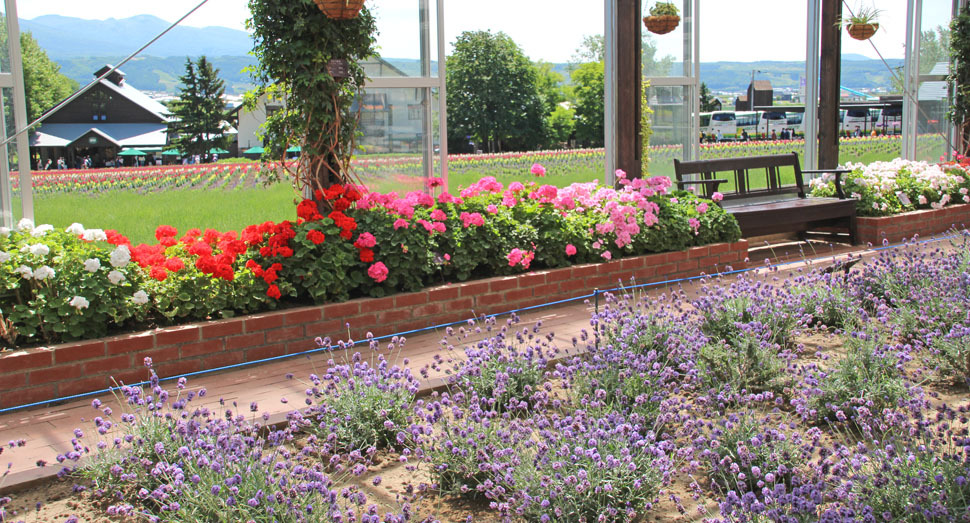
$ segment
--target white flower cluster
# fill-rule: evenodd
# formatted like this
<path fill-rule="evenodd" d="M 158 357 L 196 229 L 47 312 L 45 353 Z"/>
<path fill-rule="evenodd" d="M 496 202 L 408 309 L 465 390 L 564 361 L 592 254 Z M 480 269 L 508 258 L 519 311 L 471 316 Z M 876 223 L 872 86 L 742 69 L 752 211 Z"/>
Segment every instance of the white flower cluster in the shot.
<path fill-rule="evenodd" d="M 121 268 L 127 265 L 131 259 L 130 249 L 126 245 L 118 245 L 110 254 L 110 264 L 115 268 Z"/>
<path fill-rule="evenodd" d="M 132 298 L 132 302 L 137 305 L 142 305 L 148 303 L 149 297 L 145 291 L 139 290 L 133 294 Z"/>
<path fill-rule="evenodd" d="M 75 296 L 69 301 L 69 305 L 74 307 L 78 310 L 85 309 L 89 307 L 90 303 L 86 298 L 79 296 Z"/>
<path fill-rule="evenodd" d="M 98 271 L 101 267 L 100 260 L 96 258 L 91 258 L 84 261 L 84 269 L 89 272 L 94 273 Z"/>

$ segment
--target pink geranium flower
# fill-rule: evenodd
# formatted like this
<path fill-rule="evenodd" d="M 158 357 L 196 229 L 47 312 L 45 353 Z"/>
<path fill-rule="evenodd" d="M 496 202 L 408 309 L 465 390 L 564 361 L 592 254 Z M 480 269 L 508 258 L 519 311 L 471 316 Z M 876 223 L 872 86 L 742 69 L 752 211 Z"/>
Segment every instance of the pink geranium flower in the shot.
<path fill-rule="evenodd" d="M 575 246 L 571 244 L 567 244 L 565 251 L 567 256 L 572 256 L 576 254 L 577 250 Z"/>
<path fill-rule="evenodd" d="M 378 262 L 373 264 L 369 267 L 367 272 L 369 277 L 371 277 L 375 282 L 379 283 L 385 281 L 389 272 L 386 266 L 382 262 Z"/>
<path fill-rule="evenodd" d="M 546 169 L 542 165 L 538 163 L 534 163 L 531 169 L 532 174 L 538 177 L 544 177 L 546 173 Z"/>

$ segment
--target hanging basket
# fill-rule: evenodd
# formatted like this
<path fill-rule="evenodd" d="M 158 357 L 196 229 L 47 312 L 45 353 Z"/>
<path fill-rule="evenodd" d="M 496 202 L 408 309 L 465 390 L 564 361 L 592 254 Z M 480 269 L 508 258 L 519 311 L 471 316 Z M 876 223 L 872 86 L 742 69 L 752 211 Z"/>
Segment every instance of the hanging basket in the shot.
<path fill-rule="evenodd" d="M 356 18 L 359 14 L 364 4 L 364 0 L 313 0 L 323 13 L 331 19 L 340 20 L 344 20 Z"/>
<path fill-rule="evenodd" d="M 658 34 L 666 34 L 674 30 L 679 24 L 681 18 L 677 15 L 661 15 L 659 16 L 648 16 L 643 18 L 644 24 L 649 31 Z"/>
<path fill-rule="evenodd" d="M 867 40 L 875 34 L 879 27 L 879 23 L 874 23 L 870 24 L 849 24 L 847 27 L 848 32 L 851 37 L 857 40 Z"/>

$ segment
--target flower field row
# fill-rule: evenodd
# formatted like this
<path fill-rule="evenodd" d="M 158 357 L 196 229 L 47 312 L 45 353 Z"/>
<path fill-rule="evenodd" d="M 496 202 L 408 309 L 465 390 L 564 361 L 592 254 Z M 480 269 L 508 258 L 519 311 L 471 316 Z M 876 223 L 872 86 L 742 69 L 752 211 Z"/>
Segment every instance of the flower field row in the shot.
<path fill-rule="evenodd" d="M 938 209 L 950 203 L 970 203 L 970 176 L 968 172 L 970 161 L 958 156 L 958 162 L 949 164 L 933 164 L 897 159 L 890 162 L 874 162 L 868 165 L 848 163 L 845 167 L 853 170 L 844 178 L 844 190 L 852 197 L 858 199 L 857 212 L 859 216 L 886 216 L 919 209 Z M 818 196 L 835 196 L 834 175 L 828 174 L 811 182 L 812 194 Z"/>
<path fill-rule="evenodd" d="M 148 192 L 193 189 L 250 189 L 260 187 L 262 182 L 273 177 L 279 165 L 254 163 L 158 166 L 111 169 L 50 171 L 34 172 L 33 188 L 35 195 L 68 194 L 98 195 L 113 191 Z M 504 183 L 529 180 L 528 171 L 531 165 L 539 163 L 545 166 L 549 183 L 561 187 L 577 181 L 589 181 L 602 178 L 605 162 L 604 149 L 583 149 L 514 153 L 449 155 L 449 179 L 453 188 L 464 187 L 485 176 L 493 176 Z M 380 157 L 359 156 L 353 160 L 352 165 L 361 182 L 374 190 L 420 190 L 426 182 L 420 156 Z M 760 141 L 743 143 L 731 142 L 701 145 L 701 159 L 801 152 L 804 141 Z M 900 155 L 900 137 L 845 138 L 840 145 L 842 157 L 858 161 L 869 157 L 892 158 Z M 681 152 L 680 146 L 652 146 L 649 159 L 659 167 L 668 166 Z M 12 184 L 15 192 L 19 192 L 19 179 L 12 174 Z"/>
<path fill-rule="evenodd" d="M 296 206 L 296 220 L 249 225 L 240 232 L 191 229 L 181 234 L 172 226 L 159 226 L 155 232 L 157 243 L 133 245 L 123 234 L 73 224 L 64 231 L 23 220 L 15 230 L 0 229 L 0 337 L 3 346 L 19 346 L 96 337 L 118 329 L 205 319 L 276 308 L 282 299 L 303 303 L 318 303 L 417 290 L 431 283 L 519 273 L 530 269 L 560 267 L 646 253 L 682 250 L 695 245 L 736 241 L 740 234 L 735 220 L 718 207 L 684 192 L 671 192 L 669 178 L 623 180 L 619 190 L 590 183 L 562 187 L 514 182 L 507 186 L 487 176 L 456 195 L 413 192 L 406 194 L 366 192 L 355 186 L 333 186 Z"/>
<path fill-rule="evenodd" d="M 435 362 L 414 372 L 400 359 L 405 339 L 360 347 L 349 361 L 333 361 L 306 379 L 305 408 L 291 411 L 286 427 L 261 431 L 261 405 L 232 402 L 213 409 L 197 406 L 208 391 L 188 389 L 184 379 L 166 391 L 154 376 L 149 388 L 125 387 L 121 413 L 94 401 L 94 427 L 75 430 L 73 450 L 58 457 L 65 478 L 77 483 L 75 499 L 106 508 L 108 513 L 164 521 L 541 521 L 612 522 L 679 518 L 717 522 L 963 521 L 970 515 L 970 443 L 965 385 L 970 377 L 969 308 L 970 236 L 965 233 L 944 248 L 917 247 L 885 252 L 859 269 L 706 280 L 695 299 L 678 290 L 659 296 L 616 296 L 592 316 L 592 328 L 561 348 L 540 324 L 524 329 L 512 319 L 502 326 L 493 319 L 448 331 Z M 446 386 L 426 397 L 416 397 L 423 380 L 446 375 Z"/>

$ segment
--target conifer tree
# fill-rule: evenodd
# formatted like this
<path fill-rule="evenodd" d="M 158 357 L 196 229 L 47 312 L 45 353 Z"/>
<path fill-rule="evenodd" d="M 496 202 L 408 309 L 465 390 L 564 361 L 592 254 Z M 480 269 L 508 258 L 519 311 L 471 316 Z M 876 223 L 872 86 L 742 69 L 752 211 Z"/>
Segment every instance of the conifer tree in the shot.
<path fill-rule="evenodd" d="M 187 155 L 198 155 L 209 159 L 211 149 L 224 148 L 227 144 L 225 114 L 223 96 L 225 92 L 225 83 L 218 75 L 218 70 L 202 55 L 196 63 L 186 57 L 186 72 L 180 79 L 181 84 L 179 99 L 173 105 L 173 116 L 176 120 L 169 124 L 170 146 Z"/>

